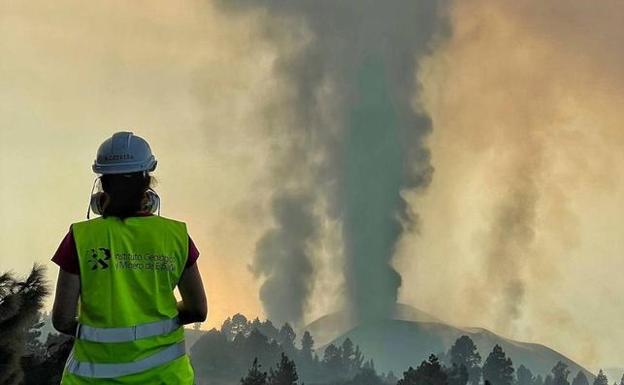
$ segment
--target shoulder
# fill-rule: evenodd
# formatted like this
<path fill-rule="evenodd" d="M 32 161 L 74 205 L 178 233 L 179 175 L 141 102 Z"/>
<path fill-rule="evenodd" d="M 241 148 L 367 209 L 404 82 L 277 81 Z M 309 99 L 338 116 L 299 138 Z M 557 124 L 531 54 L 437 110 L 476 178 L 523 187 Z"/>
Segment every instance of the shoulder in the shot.
<path fill-rule="evenodd" d="M 151 216 L 149 221 L 152 221 L 159 224 L 159 225 L 166 226 L 178 229 L 182 229 L 186 232 L 186 223 L 182 221 L 174 219 L 161 216 Z"/>
<path fill-rule="evenodd" d="M 102 217 L 96 217 L 98 218 L 94 218 L 77 222 L 72 223 L 70 226 L 70 230 L 71 232 L 75 232 L 77 230 L 81 230 L 86 228 L 89 227 L 100 225 L 104 222 L 104 218 Z"/>

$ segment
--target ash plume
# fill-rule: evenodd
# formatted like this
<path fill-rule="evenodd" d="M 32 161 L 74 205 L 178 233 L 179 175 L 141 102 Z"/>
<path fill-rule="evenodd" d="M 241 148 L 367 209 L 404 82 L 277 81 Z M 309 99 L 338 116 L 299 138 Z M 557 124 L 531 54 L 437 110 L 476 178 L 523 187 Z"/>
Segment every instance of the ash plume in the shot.
<path fill-rule="evenodd" d="M 418 287 L 428 291 L 429 300 L 421 294 L 419 300 L 430 303 L 439 317 L 460 318 L 463 324 L 480 324 L 516 338 L 545 342 L 589 363 L 612 356 L 616 348 L 596 354 L 601 343 L 594 331 L 606 328 L 595 319 L 584 315 L 603 311 L 601 306 L 579 305 L 582 297 L 596 298 L 601 289 L 573 286 L 601 265 L 606 266 L 616 258 L 611 252 L 598 250 L 596 239 L 617 239 L 603 223 L 615 223 L 620 216 L 616 195 L 622 189 L 610 183 L 621 174 L 621 154 L 622 136 L 621 92 L 624 76 L 622 51 L 614 48 L 624 40 L 618 17 L 624 10 L 622 2 L 606 2 L 597 7 L 575 2 L 463 0 L 453 2 L 449 11 L 452 33 L 421 66 L 422 98 L 436 128 L 431 140 L 437 175 L 427 195 L 429 205 L 421 214 L 427 230 L 420 245 L 430 249 L 421 260 L 420 271 L 439 269 L 438 259 L 454 257 L 445 275 L 456 279 L 439 284 L 438 276 L 422 272 Z M 462 293 L 442 304 L 438 300 L 440 292 Z M 610 317 L 618 317 L 622 310 L 612 310 Z M 472 278 L 466 279 L 466 272 L 472 270 Z M 606 279 L 608 273 L 595 273 Z"/>
<path fill-rule="evenodd" d="M 273 198 L 272 207 L 276 226 L 267 232 L 258 242 L 256 246 L 256 256 L 251 267 L 256 276 L 265 276 L 266 280 L 260 291 L 260 298 L 264 305 L 268 314 L 272 314 L 272 319 L 281 321 L 300 321 L 292 316 L 304 313 L 312 287 L 312 280 L 301 278 L 310 276 L 313 272 L 313 258 L 310 252 L 310 240 L 314 239 L 316 228 L 314 217 L 311 212 L 310 198 L 294 194 L 282 194 Z"/>
<path fill-rule="evenodd" d="M 523 276 L 524 265 L 532 259 L 535 234 L 537 205 L 539 194 L 534 180 L 535 170 L 529 171 L 521 167 L 516 179 L 498 204 L 494 211 L 494 216 L 490 223 L 488 234 L 489 241 L 484 251 L 486 279 L 490 286 L 481 293 L 491 293 L 493 298 L 490 298 L 488 307 L 495 312 L 497 329 L 509 332 L 514 322 L 521 317 L 525 298 L 526 282 Z"/>
<path fill-rule="evenodd" d="M 391 264 L 395 246 L 405 227 L 413 224 L 416 218 L 401 195 L 404 190 L 426 188 L 433 172 L 424 139 L 431 129 L 429 117 L 415 110 L 413 103 L 418 89 L 415 79 L 418 59 L 428 51 L 429 44 L 440 28 L 439 1 L 394 1 L 384 2 L 368 0 L 330 1 L 238 0 L 219 3 L 227 10 L 265 12 L 269 18 L 266 27 L 266 35 L 275 41 L 283 41 L 291 34 L 301 48 L 281 51 L 275 65 L 276 73 L 289 91 L 285 107 L 289 112 L 288 142 L 280 141 L 282 153 L 274 155 L 276 186 L 273 199 L 280 200 L 283 193 L 280 183 L 309 178 L 308 182 L 294 184 L 307 193 L 296 204 L 317 206 L 321 203 L 328 208 L 324 214 L 342 221 L 344 245 L 344 267 L 347 301 L 356 317 L 361 319 L 388 316 L 396 300 L 401 278 Z M 314 264 L 310 254 L 298 249 L 290 249 L 288 258 L 301 259 L 295 266 L 306 265 L 305 273 L 286 267 L 266 277 L 262 290 L 263 305 L 269 316 L 297 323 L 302 319 L 310 290 L 301 290 L 287 304 L 278 300 L 280 291 L 289 290 L 287 277 L 295 274 L 301 280 L 314 281 Z M 258 247 L 255 265 L 279 259 L 282 251 Z M 285 223 L 277 223 L 270 237 L 286 240 L 297 237 Z M 311 230 L 297 245 L 303 247 L 313 239 Z M 318 219 L 311 215 L 307 217 L 310 227 L 318 226 Z"/>

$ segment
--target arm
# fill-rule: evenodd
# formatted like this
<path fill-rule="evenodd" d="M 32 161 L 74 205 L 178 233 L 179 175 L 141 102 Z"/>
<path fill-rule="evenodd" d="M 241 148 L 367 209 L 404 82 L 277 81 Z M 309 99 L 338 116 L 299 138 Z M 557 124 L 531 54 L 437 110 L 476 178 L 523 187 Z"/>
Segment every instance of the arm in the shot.
<path fill-rule="evenodd" d="M 80 292 L 80 279 L 79 275 L 73 274 L 60 269 L 57 281 L 56 290 L 52 314 L 52 322 L 55 329 L 62 333 L 70 335 L 75 335 L 76 331 L 77 323 L 76 317 L 77 313 L 78 300 Z"/>
<path fill-rule="evenodd" d="M 182 300 L 177 305 L 180 320 L 182 324 L 186 324 L 205 321 L 207 316 L 207 301 L 200 273 L 196 263 L 184 270 L 180 279 L 178 286 Z"/>

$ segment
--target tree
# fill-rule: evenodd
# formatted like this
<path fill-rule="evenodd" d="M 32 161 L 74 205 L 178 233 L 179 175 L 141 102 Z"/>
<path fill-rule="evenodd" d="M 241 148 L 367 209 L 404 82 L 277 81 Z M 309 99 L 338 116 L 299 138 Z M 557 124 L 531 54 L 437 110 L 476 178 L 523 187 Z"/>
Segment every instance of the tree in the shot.
<path fill-rule="evenodd" d="M 263 334 L 269 338 L 269 340 L 276 340 L 279 332 L 277 328 L 275 327 L 271 321 L 267 319 L 267 320 L 263 322 L 258 330 Z"/>
<path fill-rule="evenodd" d="M 593 383 L 593 385 L 609 385 L 607 376 L 605 375 L 602 369 L 600 369 L 599 373 Z"/>
<path fill-rule="evenodd" d="M 266 357 L 268 354 L 267 350 L 269 346 L 268 338 L 256 329 L 253 330 L 246 339 L 243 340 L 244 348 L 246 355 L 253 357 L 260 357 L 258 356 Z"/>
<path fill-rule="evenodd" d="M 455 364 L 453 364 L 452 367 L 446 370 L 448 379 L 448 385 L 464 385 L 468 384 L 469 376 L 468 372 L 465 365 L 458 366 Z"/>
<path fill-rule="evenodd" d="M 572 382 L 572 385 L 589 385 L 588 379 L 582 370 L 579 370 L 577 374 L 574 378 Z"/>
<path fill-rule="evenodd" d="M 364 361 L 364 357 L 359 347 L 359 345 L 356 345 L 354 354 L 353 355 L 352 361 L 351 365 L 354 370 L 359 370 L 362 366 Z M 372 364 L 372 360 L 371 358 L 371 362 Z M 373 363 L 373 367 L 374 369 L 374 365 Z"/>
<path fill-rule="evenodd" d="M 43 302 L 49 291 L 45 276 L 45 267 L 35 264 L 26 280 L 18 280 L 9 273 L 0 275 L 0 342 L 0 385 L 14 385 L 23 383 L 23 371 L 21 363 L 25 350 L 28 331 L 37 323 Z"/>
<path fill-rule="evenodd" d="M 442 368 L 436 355 L 431 355 L 427 361 L 423 361 L 417 369 L 409 368 L 404 374 L 402 379 L 398 381 L 397 385 L 447 385 L 447 375 Z"/>
<path fill-rule="evenodd" d="M 250 323 L 246 317 L 242 313 L 237 313 L 232 317 L 231 324 L 231 332 L 234 337 L 240 334 L 244 336 L 248 336 L 250 331 Z"/>
<path fill-rule="evenodd" d="M 228 317 L 222 324 L 221 328 L 220 330 L 227 339 L 231 341 L 234 337 L 232 334 L 232 322 L 230 317 Z"/>
<path fill-rule="evenodd" d="M 487 358 L 483 366 L 483 378 L 490 381 L 492 385 L 512 385 L 514 378 L 514 371 L 513 364 L 510 358 L 507 357 L 502 348 L 497 344 Z"/>
<path fill-rule="evenodd" d="M 532 384 L 533 385 L 544 385 L 544 380 L 541 374 L 538 374 L 535 378 Z"/>
<path fill-rule="evenodd" d="M 354 354 L 354 347 L 353 342 L 349 339 L 351 338 L 346 338 L 343 342 L 341 346 L 341 352 L 344 366 L 348 366 L 353 358 Z"/>
<path fill-rule="evenodd" d="M 334 344 L 329 344 L 325 349 L 322 362 L 326 369 L 330 374 L 333 377 L 337 376 L 340 373 L 342 361 L 341 352 Z"/>
<path fill-rule="evenodd" d="M 620 385 L 624 385 L 624 375 L 623 375 L 620 381 Z"/>
<path fill-rule="evenodd" d="M 356 371 L 360 369 L 359 367 L 354 367 L 356 366 L 355 359 L 355 353 L 354 346 L 352 342 L 349 338 L 346 338 L 341 346 L 342 370 L 346 377 L 350 377 L 356 373 Z"/>
<path fill-rule="evenodd" d="M 553 385 L 553 381 L 554 382 L 552 374 L 548 374 L 544 379 L 544 385 Z"/>
<path fill-rule="evenodd" d="M 227 338 L 225 333 L 217 330 L 213 328 L 202 336 L 190 349 L 190 353 L 193 358 L 194 368 L 197 376 L 205 378 L 236 380 L 244 370 L 242 367 L 238 368 L 238 361 L 234 361 L 237 357 L 234 353 L 232 344 Z M 245 361 L 246 366 L 249 361 Z M 234 369 L 237 373 L 232 373 Z"/>
<path fill-rule="evenodd" d="M 375 366 L 374 361 L 372 358 L 363 363 L 362 369 L 365 370 L 375 370 Z"/>
<path fill-rule="evenodd" d="M 553 376 L 553 385 L 570 385 L 568 378 L 570 372 L 568 369 L 568 365 L 560 361 L 552 368 L 551 372 Z"/>
<path fill-rule="evenodd" d="M 21 358 L 21 366 L 24 372 L 23 385 L 56 385 L 60 383 L 63 370 L 68 356 L 73 346 L 73 338 L 68 336 L 52 332 L 48 334 L 44 342 L 41 341 L 41 330 L 47 315 L 40 313 L 37 321 L 33 325 L 26 335 L 25 348 L 25 353 Z"/>
<path fill-rule="evenodd" d="M 385 377 L 383 379 L 384 383 L 394 385 L 398 382 L 399 379 L 396 377 L 393 371 L 389 371 Z"/>
<path fill-rule="evenodd" d="M 481 357 L 472 339 L 468 336 L 464 335 L 457 339 L 449 351 L 450 363 L 457 365 L 457 367 L 465 366 L 469 376 L 469 383 L 472 385 L 479 385 L 481 377 Z"/>
<path fill-rule="evenodd" d="M 267 373 L 260 370 L 261 365 L 258 364 L 258 360 L 256 357 L 253 362 L 252 366 L 249 370 L 247 376 L 240 380 L 241 385 L 267 385 Z"/>
<path fill-rule="evenodd" d="M 301 343 L 302 348 L 301 350 L 301 354 L 304 360 L 308 361 L 312 361 L 312 356 L 314 345 L 314 341 L 311 335 L 308 331 L 305 331 L 302 338 Z"/>
<path fill-rule="evenodd" d="M 534 377 L 532 372 L 527 368 L 523 365 L 520 365 L 517 370 L 516 373 L 517 381 L 517 385 L 533 385 L 534 383 Z"/>
<path fill-rule="evenodd" d="M 250 324 L 250 331 L 252 331 L 255 329 L 261 332 L 262 324 L 258 317 L 256 317 Z"/>
<path fill-rule="evenodd" d="M 296 334 L 292 328 L 289 323 L 285 323 L 280 330 L 277 338 L 280 345 L 281 345 L 285 352 L 290 353 L 294 352 L 295 348 L 294 344 L 296 336 Z"/>
<path fill-rule="evenodd" d="M 345 383 L 345 385 L 384 385 L 384 383 L 380 377 L 376 373 L 374 369 L 363 369 L 356 374 L 353 379 Z"/>
<path fill-rule="evenodd" d="M 291 360 L 282 352 L 280 361 L 277 365 L 275 370 L 271 369 L 268 383 L 271 385 L 296 385 L 297 383 L 298 377 L 294 361 Z"/>

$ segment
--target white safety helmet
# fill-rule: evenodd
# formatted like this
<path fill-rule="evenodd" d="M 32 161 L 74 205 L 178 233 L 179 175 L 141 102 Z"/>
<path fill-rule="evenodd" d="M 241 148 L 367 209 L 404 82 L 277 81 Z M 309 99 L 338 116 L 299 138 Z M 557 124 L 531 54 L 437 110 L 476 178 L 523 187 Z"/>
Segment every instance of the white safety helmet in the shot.
<path fill-rule="evenodd" d="M 116 132 L 113 136 L 102 143 L 98 149 L 95 161 L 92 166 L 92 170 L 96 173 L 104 175 L 107 174 L 124 174 L 138 172 L 150 172 L 155 170 L 157 162 L 147 141 L 131 132 Z"/>

